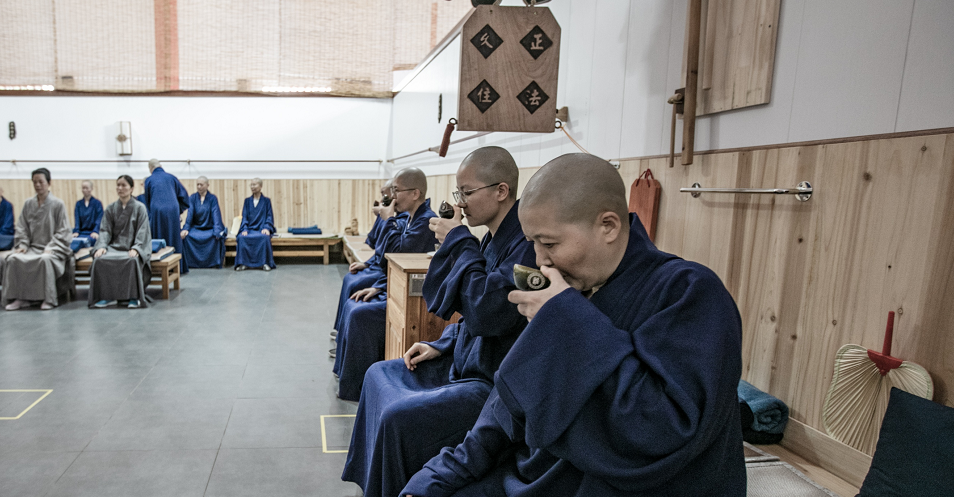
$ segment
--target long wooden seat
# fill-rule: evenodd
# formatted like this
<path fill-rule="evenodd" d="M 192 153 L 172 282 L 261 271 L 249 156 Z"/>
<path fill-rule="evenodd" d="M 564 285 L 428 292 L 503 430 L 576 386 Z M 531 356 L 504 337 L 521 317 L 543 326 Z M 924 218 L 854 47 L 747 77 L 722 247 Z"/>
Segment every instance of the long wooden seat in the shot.
<path fill-rule="evenodd" d="M 162 286 L 162 299 L 169 299 L 170 293 L 170 284 L 176 291 L 180 290 L 180 280 L 181 276 L 180 269 L 181 254 L 172 254 L 161 260 L 151 260 L 150 264 L 153 279 L 149 283 L 150 286 Z M 77 274 L 76 279 L 77 284 L 89 284 L 89 271 L 92 264 L 92 258 L 87 258 L 76 262 L 76 270 Z"/>
<path fill-rule="evenodd" d="M 296 235 L 278 232 L 280 233 L 270 239 L 274 257 L 322 257 L 324 266 L 329 263 L 330 248 L 340 243 L 342 239 L 337 235 Z M 226 248 L 226 257 L 236 257 L 236 238 L 231 233 L 225 242 Z"/>
<path fill-rule="evenodd" d="M 366 237 L 362 236 L 344 236 L 344 254 L 349 264 L 355 262 L 363 262 L 370 258 L 374 253 L 374 249 L 365 243 Z"/>

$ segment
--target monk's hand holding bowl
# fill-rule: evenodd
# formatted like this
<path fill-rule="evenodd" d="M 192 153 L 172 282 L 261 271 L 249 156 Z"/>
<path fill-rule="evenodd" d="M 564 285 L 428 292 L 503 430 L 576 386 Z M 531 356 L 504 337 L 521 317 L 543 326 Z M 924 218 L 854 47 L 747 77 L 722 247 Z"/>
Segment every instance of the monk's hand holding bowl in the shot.
<path fill-rule="evenodd" d="M 539 269 L 550 281 L 550 285 L 544 289 L 533 291 L 527 291 L 515 290 L 509 293 L 508 300 L 513 303 L 517 304 L 517 311 L 526 317 L 530 322 L 543 305 L 544 305 L 552 298 L 558 294 L 571 287 L 564 279 L 559 271 L 549 266 L 543 266 Z"/>
<path fill-rule="evenodd" d="M 454 213 L 453 218 L 447 219 L 436 217 L 429 218 L 429 229 L 435 233 L 438 242 L 443 243 L 445 238 L 450 231 L 455 228 L 462 225 L 460 212 L 460 208 L 453 205 Z"/>
<path fill-rule="evenodd" d="M 362 300 L 366 302 L 368 301 L 376 295 L 381 292 L 381 290 L 373 287 L 361 290 L 354 293 L 350 298 L 356 301 L 360 301 Z"/>
<path fill-rule="evenodd" d="M 437 349 L 429 345 L 419 342 L 417 342 L 410 347 L 403 357 L 405 365 L 410 371 L 414 371 L 416 368 L 418 363 L 439 357 L 442 354 Z"/>
<path fill-rule="evenodd" d="M 106 249 L 105 248 L 101 248 L 96 251 L 93 256 L 94 258 L 98 258 L 102 256 L 106 253 Z"/>

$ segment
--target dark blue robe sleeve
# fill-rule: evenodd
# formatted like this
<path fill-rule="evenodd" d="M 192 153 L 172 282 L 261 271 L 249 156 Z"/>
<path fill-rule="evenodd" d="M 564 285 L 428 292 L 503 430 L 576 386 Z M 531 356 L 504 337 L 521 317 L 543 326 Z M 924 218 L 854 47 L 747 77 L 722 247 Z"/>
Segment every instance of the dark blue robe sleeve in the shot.
<path fill-rule="evenodd" d="M 216 196 L 209 194 L 212 202 L 209 206 L 211 210 L 213 222 L 213 232 L 217 238 L 224 238 L 227 234 L 226 229 L 222 220 L 220 208 Z"/>
<path fill-rule="evenodd" d="M 142 196 L 144 200 L 143 202 L 147 208 L 147 211 L 151 211 L 151 190 L 152 176 L 145 178 L 144 185 L 144 192 Z"/>
<path fill-rule="evenodd" d="M 405 227 L 397 218 L 389 218 L 387 227 L 382 230 L 382 236 L 386 237 L 382 243 L 384 250 L 376 250 L 375 256 L 379 257 L 380 264 L 384 265 L 383 254 L 392 253 L 425 253 L 432 249 L 436 243 L 436 237 L 429 227 L 429 219 L 435 215 L 429 210 L 415 217 L 410 224 Z M 387 276 L 385 271 L 371 286 L 385 292 L 387 286 Z"/>
<path fill-rule="evenodd" d="M 0 197 L 0 235 L 4 235 L 13 236 L 15 233 L 15 218 L 12 204 L 2 197 Z"/>
<path fill-rule="evenodd" d="M 190 204 L 190 197 L 186 189 L 178 179 L 173 177 L 173 179 L 175 182 L 176 196 L 178 201 L 179 207 L 179 213 L 185 212 L 189 208 Z"/>
<path fill-rule="evenodd" d="M 104 209 L 101 201 L 97 199 L 91 199 L 91 205 L 93 208 L 94 215 L 93 226 L 92 232 L 97 233 L 98 235 L 104 213 Z"/>
<path fill-rule="evenodd" d="M 732 416 L 729 403 L 738 415 L 736 398 L 726 394 L 738 385 L 739 366 L 731 362 L 738 357 L 739 338 L 731 332 L 742 328 L 734 303 L 716 276 L 707 270 L 680 278 L 668 288 L 659 291 L 666 296 L 664 305 L 631 331 L 620 328 L 580 293 L 570 288 L 551 299 L 537 313 L 501 365 L 495 384 L 508 411 L 525 424 L 525 441 L 531 448 L 541 448 L 567 461 L 580 471 L 626 493 L 652 489 L 668 481 L 715 442 Z"/>
<path fill-rule="evenodd" d="M 423 291 L 429 310 L 444 319 L 450 319 L 454 312 L 460 312 L 467 322 L 468 333 L 475 336 L 498 336 L 509 333 L 526 319 L 508 299 L 509 292 L 516 289 L 512 276 L 514 263 L 535 266 L 532 245 L 521 238 L 518 247 L 505 262 L 492 271 L 487 272 L 487 263 L 477 238 L 472 235 L 466 226 L 458 226 L 449 232 L 440 248 L 432 258 L 425 281 Z"/>
<path fill-rule="evenodd" d="M 275 235 L 276 231 L 274 223 L 274 218 L 271 201 L 268 197 L 263 197 L 266 202 L 266 217 L 264 225 L 262 229 L 268 229 L 271 235 Z"/>
<path fill-rule="evenodd" d="M 245 199 L 243 204 L 242 217 L 242 221 L 239 229 L 237 235 L 239 235 L 243 232 L 248 230 L 249 226 L 249 220 L 250 202 L 252 202 L 251 197 Z"/>

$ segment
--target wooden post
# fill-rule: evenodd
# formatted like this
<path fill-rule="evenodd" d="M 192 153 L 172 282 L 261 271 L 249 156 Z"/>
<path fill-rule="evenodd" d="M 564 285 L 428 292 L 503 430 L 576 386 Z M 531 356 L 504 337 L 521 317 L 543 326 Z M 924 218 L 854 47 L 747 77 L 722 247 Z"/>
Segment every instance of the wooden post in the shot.
<path fill-rule="evenodd" d="M 697 101 L 698 84 L 699 51 L 700 39 L 702 0 L 690 0 L 689 5 L 687 33 L 687 56 L 686 79 L 683 120 L 682 165 L 692 164 L 693 160 L 695 121 Z"/>

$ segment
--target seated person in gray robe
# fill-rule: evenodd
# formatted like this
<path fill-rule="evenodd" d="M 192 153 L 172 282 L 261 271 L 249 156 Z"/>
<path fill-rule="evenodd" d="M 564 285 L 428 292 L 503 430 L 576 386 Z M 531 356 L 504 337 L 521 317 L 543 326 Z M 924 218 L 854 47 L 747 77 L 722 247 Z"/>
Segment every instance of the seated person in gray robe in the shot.
<path fill-rule="evenodd" d="M 3 301 L 6 305 L 6 310 L 16 310 L 36 302 L 42 302 L 41 309 L 47 310 L 59 305 L 55 281 L 67 271 L 67 264 L 73 264 L 70 247 L 71 233 L 65 204 L 50 192 L 51 175 L 48 169 L 40 168 L 32 172 L 32 181 L 36 195 L 25 202 L 16 226 L 13 254 L 8 255 L 3 266 Z"/>
<path fill-rule="evenodd" d="M 93 249 L 93 262 L 91 266 L 88 303 L 89 308 L 100 308 L 115 304 L 119 301 L 128 301 L 128 308 L 144 307 L 146 298 L 144 290 L 151 277 L 150 261 L 152 241 L 147 209 L 144 205 L 131 196 L 134 182 L 130 176 L 124 175 L 117 178 L 117 193 L 120 198 L 105 209 L 97 241 Z"/>

